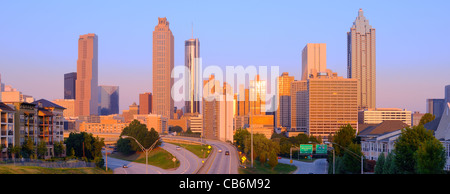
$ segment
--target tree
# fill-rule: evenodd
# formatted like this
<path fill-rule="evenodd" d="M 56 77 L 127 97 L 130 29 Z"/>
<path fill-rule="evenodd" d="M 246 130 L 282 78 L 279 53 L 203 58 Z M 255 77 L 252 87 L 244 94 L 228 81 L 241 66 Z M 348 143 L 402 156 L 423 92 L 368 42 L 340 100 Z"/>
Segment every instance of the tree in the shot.
<path fill-rule="evenodd" d="M 245 143 L 246 139 L 250 137 L 250 132 L 246 129 L 238 128 L 240 129 L 237 129 L 233 137 L 234 141 L 235 139 L 235 144 L 238 149 L 243 150 L 245 149 Z"/>
<path fill-rule="evenodd" d="M 378 157 L 378 161 L 377 159 L 374 172 L 376 174 L 383 174 L 385 163 L 385 155 L 384 153 L 380 153 Z"/>
<path fill-rule="evenodd" d="M 133 120 L 128 126 L 124 128 L 120 136 L 124 136 L 124 135 L 133 137 L 134 138 L 145 148 L 149 148 L 155 141 L 159 139 L 159 135 L 155 130 L 153 127 L 150 132 L 145 124 L 141 124 L 138 120 Z M 117 145 L 118 151 L 124 153 L 124 154 L 128 154 L 139 151 L 143 151 L 142 150 L 135 140 L 126 139 L 120 138 L 117 143 Z M 156 147 L 160 146 L 162 141 L 158 141 L 155 146 Z"/>
<path fill-rule="evenodd" d="M 361 151 L 361 147 L 360 144 L 357 144 L 352 142 L 348 145 L 347 149 L 349 150 L 343 150 L 343 154 L 341 162 L 341 168 L 346 174 L 349 173 L 357 174 L 361 173 L 361 157 L 359 156 L 363 155 Z"/>
<path fill-rule="evenodd" d="M 26 141 L 24 143 L 21 148 L 21 153 L 24 158 L 32 158 L 35 153 L 35 148 L 33 139 L 30 137 L 28 137 Z"/>
<path fill-rule="evenodd" d="M 45 156 L 47 152 L 47 146 L 46 142 L 42 141 L 38 143 L 37 150 L 37 154 L 38 158 L 40 158 L 44 159 Z"/>
<path fill-rule="evenodd" d="M 400 136 L 398 138 L 393 150 L 395 157 L 395 162 L 399 173 L 404 174 L 416 174 L 416 168 L 417 162 L 416 164 L 417 159 L 416 152 L 424 141 L 429 141 L 435 138 L 432 131 L 426 130 L 423 125 L 418 125 L 411 128 L 409 127 L 402 129 Z"/>
<path fill-rule="evenodd" d="M 272 152 L 269 156 L 268 160 L 269 158 L 268 164 L 270 165 L 272 169 L 276 166 L 278 165 L 278 159 L 276 154 Z"/>
<path fill-rule="evenodd" d="M 174 132 L 179 133 L 183 132 L 183 131 L 182 127 L 178 126 L 174 126 L 169 128 L 169 132 Z"/>
<path fill-rule="evenodd" d="M 341 146 L 334 146 L 333 147 L 336 152 L 336 156 L 342 156 L 345 154 L 344 153 L 341 147 L 347 148 L 351 143 L 356 142 L 356 131 L 349 123 L 348 125 L 342 126 L 335 134 L 332 139 L 332 143 L 333 142 Z"/>
<path fill-rule="evenodd" d="M 382 174 L 397 174 L 398 172 L 395 161 L 395 158 L 393 152 L 388 153 L 388 154 L 384 163 L 383 171 Z"/>
<path fill-rule="evenodd" d="M 439 140 L 435 139 L 425 140 L 425 141 L 421 143 L 418 149 L 415 154 L 416 162 L 416 169 L 417 173 L 422 174 L 439 174 L 443 173 L 446 161 L 445 150 L 442 144 Z"/>
<path fill-rule="evenodd" d="M 69 134 L 69 136 L 65 141 L 67 149 L 71 150 L 72 148 L 76 154 L 73 155 L 79 158 L 84 157 L 88 160 L 94 160 L 95 157 L 102 157 L 101 149 L 105 144 L 103 138 L 101 139 L 97 136 L 95 139 L 91 133 L 82 132 L 80 133 L 73 133 L 73 132 Z"/>
<path fill-rule="evenodd" d="M 419 125 L 423 125 L 434 120 L 435 119 L 435 115 L 434 115 L 430 113 L 425 113 L 420 120 Z"/>
<path fill-rule="evenodd" d="M 64 153 L 65 147 L 62 142 L 57 141 L 53 143 L 54 147 L 54 152 L 55 156 L 59 157 L 63 154 L 61 153 Z"/>

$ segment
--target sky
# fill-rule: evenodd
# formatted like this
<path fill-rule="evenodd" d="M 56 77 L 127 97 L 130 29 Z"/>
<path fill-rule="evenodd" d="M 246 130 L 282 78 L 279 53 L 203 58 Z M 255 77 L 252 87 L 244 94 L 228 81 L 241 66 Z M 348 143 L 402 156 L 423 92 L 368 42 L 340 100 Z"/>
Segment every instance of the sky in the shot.
<path fill-rule="evenodd" d="M 340 76 L 347 77 L 347 34 L 361 7 L 371 26 L 376 29 L 376 106 L 384 108 L 399 108 L 415 111 L 426 112 L 426 98 L 444 98 L 444 86 L 450 84 L 450 36 L 450 16 L 447 12 L 450 5 L 450 1 L 414 1 L 410 0 L 382 1 L 321 0 L 313 1 L 252 1 L 209 1 L 205 0 L 191 1 L 49 1 L 14 1 L 0 0 L 0 71 L 2 82 L 38 99 L 44 98 L 50 100 L 63 98 L 63 78 L 65 73 L 76 72 L 78 39 L 81 34 L 94 33 L 98 35 L 98 43 L 99 85 L 118 85 L 120 89 L 120 111 L 125 110 L 134 102 L 139 102 L 139 93 L 152 92 L 152 33 L 158 21 L 158 17 L 167 17 L 174 37 L 175 66 L 184 66 L 184 41 L 193 37 L 200 39 L 200 53 L 204 67 L 214 65 L 222 67 L 229 66 L 279 66 L 281 72 L 288 72 L 298 80 L 301 80 L 301 51 L 307 43 L 327 43 L 327 68 L 335 72 Z"/>

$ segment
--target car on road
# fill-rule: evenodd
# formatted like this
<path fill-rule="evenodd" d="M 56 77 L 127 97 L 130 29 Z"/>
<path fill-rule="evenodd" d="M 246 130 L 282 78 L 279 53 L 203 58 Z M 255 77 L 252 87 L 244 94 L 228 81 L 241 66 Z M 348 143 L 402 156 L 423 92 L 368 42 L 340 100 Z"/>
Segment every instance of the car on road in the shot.
<path fill-rule="evenodd" d="M 180 146 L 176 146 L 176 150 L 181 150 L 181 147 Z"/>
<path fill-rule="evenodd" d="M 219 149 L 218 152 L 221 153 L 223 151 Z"/>
<path fill-rule="evenodd" d="M 229 155 L 230 154 L 229 151 L 225 151 L 225 155 Z"/>
<path fill-rule="evenodd" d="M 127 168 L 129 167 L 125 164 L 121 167 L 126 168 Z"/>

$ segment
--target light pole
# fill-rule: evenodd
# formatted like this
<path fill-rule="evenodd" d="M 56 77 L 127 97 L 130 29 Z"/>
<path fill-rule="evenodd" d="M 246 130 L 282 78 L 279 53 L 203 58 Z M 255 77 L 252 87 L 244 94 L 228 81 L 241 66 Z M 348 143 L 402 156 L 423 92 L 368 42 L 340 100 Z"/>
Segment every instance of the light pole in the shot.
<path fill-rule="evenodd" d="M 332 142 L 323 142 L 326 144 L 332 144 L 337 145 L 344 149 L 344 150 L 349 152 L 355 156 L 357 157 L 361 157 L 361 159 L 359 159 L 361 163 L 361 174 L 363 174 L 363 155 L 359 156 L 359 155 L 355 153 L 340 145 L 336 143 Z M 333 162 L 334 164 L 335 151 L 334 147 L 333 150 Z M 334 172 L 334 165 L 333 167 L 333 174 Z"/>
<path fill-rule="evenodd" d="M 147 149 L 144 148 L 138 141 L 138 140 L 131 136 L 120 136 L 123 138 L 130 138 L 135 140 L 138 145 L 146 155 L 146 174 L 148 174 L 148 154 L 154 147 L 159 140 L 159 138 Z"/>

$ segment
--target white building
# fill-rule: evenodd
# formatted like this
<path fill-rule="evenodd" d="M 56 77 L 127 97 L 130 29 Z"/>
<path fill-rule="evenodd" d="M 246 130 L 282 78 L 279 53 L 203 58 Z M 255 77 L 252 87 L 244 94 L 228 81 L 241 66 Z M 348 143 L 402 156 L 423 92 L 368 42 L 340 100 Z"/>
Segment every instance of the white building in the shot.
<path fill-rule="evenodd" d="M 361 148 L 363 153 L 367 159 L 372 160 L 377 160 L 379 155 L 383 152 L 387 157 L 387 154 L 393 150 L 395 142 L 400 135 L 403 128 L 410 127 L 401 121 L 387 120 L 379 124 L 365 125 L 360 125 L 361 130 L 359 134 L 361 138 Z"/>

